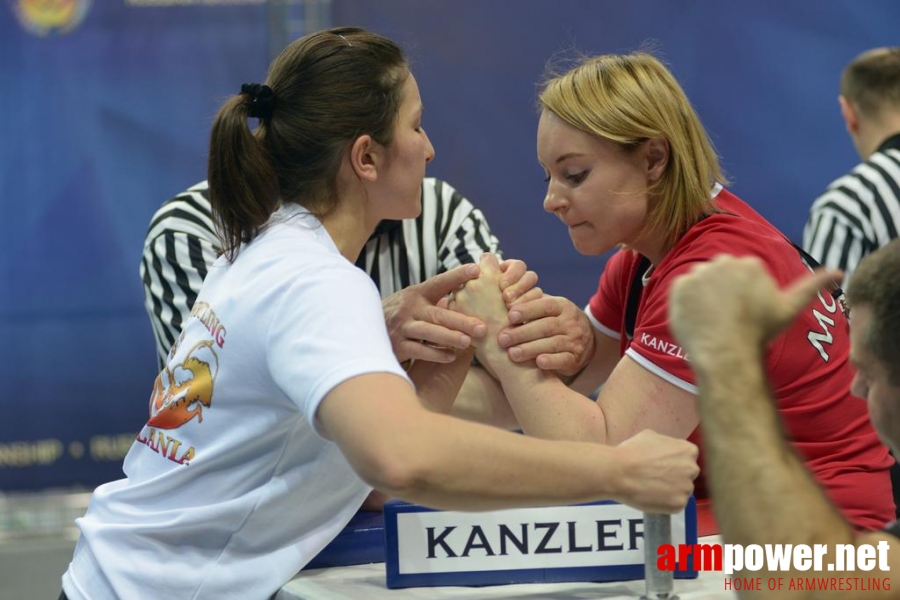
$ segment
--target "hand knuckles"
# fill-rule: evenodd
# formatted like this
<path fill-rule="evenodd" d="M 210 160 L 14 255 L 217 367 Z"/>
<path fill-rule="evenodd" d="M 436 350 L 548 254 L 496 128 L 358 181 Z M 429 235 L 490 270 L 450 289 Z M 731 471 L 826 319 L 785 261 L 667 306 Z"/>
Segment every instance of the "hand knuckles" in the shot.
<path fill-rule="evenodd" d="M 555 353 L 560 353 L 565 351 L 568 349 L 567 338 L 563 337 L 555 337 L 552 342 L 552 347 Z"/>
<path fill-rule="evenodd" d="M 436 325 L 443 326 L 446 320 L 444 312 L 440 310 L 434 310 L 430 311 L 429 310 L 428 321 L 429 322 Z"/>
<path fill-rule="evenodd" d="M 546 309 L 548 313 L 552 314 L 557 315 L 561 314 L 560 303 L 556 297 L 547 297 L 546 300 Z"/>

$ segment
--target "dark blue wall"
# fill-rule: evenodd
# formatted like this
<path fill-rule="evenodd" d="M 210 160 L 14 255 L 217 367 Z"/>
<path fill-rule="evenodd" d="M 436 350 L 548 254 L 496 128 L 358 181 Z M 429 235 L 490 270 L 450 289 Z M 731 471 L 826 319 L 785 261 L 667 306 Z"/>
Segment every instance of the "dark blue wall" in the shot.
<path fill-rule="evenodd" d="M 267 64 L 266 14 L 261 5 L 133 8 L 118 0 L 95 0 L 75 30 L 37 35 L 23 28 L 9 0 L 0 3 L 0 409 L 0 490 L 77 483 L 92 485 L 118 476 L 121 452 L 143 421 L 156 365 L 137 272 L 144 232 L 151 214 L 163 200 L 204 176 L 208 128 L 219 101 L 245 81 L 262 80 Z M 604 259 L 581 257 L 573 250 L 563 226 L 542 210 L 543 176 L 535 157 L 535 89 L 549 57 L 573 48 L 586 53 L 626 52 L 651 43 L 681 80 L 713 138 L 736 191 L 793 238 L 798 240 L 809 202 L 830 181 L 857 162 L 840 118 L 836 100 L 839 70 L 865 48 L 896 43 L 900 4 L 894 0 L 757 0 L 742 3 L 689 0 L 333 0 L 332 23 L 364 25 L 403 42 L 412 57 L 426 107 L 425 124 L 438 152 L 429 172 L 451 182 L 484 209 L 508 256 L 524 258 L 541 276 L 542 288 L 584 303 L 592 292 Z"/>

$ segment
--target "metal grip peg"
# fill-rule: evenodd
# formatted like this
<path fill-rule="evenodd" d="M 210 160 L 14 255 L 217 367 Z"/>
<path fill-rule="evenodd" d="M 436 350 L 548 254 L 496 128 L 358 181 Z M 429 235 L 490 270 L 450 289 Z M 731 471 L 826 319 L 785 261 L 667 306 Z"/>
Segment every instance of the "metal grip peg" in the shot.
<path fill-rule="evenodd" d="M 644 556 L 646 591 L 646 595 L 641 597 L 645 600 L 678 600 L 674 592 L 674 573 L 670 571 L 661 571 L 658 567 L 658 549 L 662 544 L 672 544 L 671 529 L 671 515 L 644 513 Z"/>

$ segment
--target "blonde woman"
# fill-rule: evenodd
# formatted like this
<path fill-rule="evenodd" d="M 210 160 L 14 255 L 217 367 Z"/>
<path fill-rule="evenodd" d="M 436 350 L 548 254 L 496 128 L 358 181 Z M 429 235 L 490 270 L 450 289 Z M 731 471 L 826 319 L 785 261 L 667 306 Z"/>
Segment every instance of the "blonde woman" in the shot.
<path fill-rule="evenodd" d="M 548 177 L 544 208 L 565 226 L 577 251 L 592 257 L 619 248 L 605 266 L 595 294 L 583 312 L 566 299 L 548 296 L 512 307 L 508 316 L 484 274 L 457 297 L 457 307 L 484 318 L 491 314 L 489 332 L 480 348 L 481 360 L 497 373 L 513 413 L 527 434 L 547 438 L 617 443 L 644 429 L 700 441 L 696 380 L 687 354 L 672 336 L 667 315 L 667 293 L 673 278 L 721 253 L 759 257 L 782 286 L 809 270 L 799 252 L 783 234 L 727 189 L 714 149 L 698 117 L 677 81 L 661 62 L 647 53 L 597 56 L 546 82 L 541 91 L 536 154 Z M 848 392 L 854 373 L 849 360 L 848 324 L 837 299 L 824 289 L 793 325 L 767 348 L 765 358 L 779 410 L 790 440 L 837 507 L 860 529 L 877 529 L 893 518 L 894 510 L 888 469 L 892 461 L 869 423 L 865 405 Z M 596 403 L 585 395 L 602 386 Z M 697 494 L 703 498 L 707 493 L 698 479 Z M 572 389 L 566 388 L 556 375 L 571 381 Z"/>

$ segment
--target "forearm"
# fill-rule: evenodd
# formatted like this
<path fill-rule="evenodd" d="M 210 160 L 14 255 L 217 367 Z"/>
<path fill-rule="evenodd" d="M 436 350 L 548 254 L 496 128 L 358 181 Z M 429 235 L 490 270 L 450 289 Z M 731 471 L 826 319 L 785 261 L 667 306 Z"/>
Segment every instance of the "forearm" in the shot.
<path fill-rule="evenodd" d="M 518 429 L 519 425 L 499 382 L 495 379 L 482 366 L 474 366 L 469 369 L 459 393 L 454 401 L 450 414 L 456 417 L 467 420 L 505 429 Z"/>
<path fill-rule="evenodd" d="M 779 416 L 774 406 L 761 365 L 761 359 L 757 358 L 752 371 L 747 368 L 747 361 L 720 360 L 716 368 L 730 374 L 743 374 L 739 377 L 705 377 L 697 373 L 702 402 L 701 412 L 707 477 L 710 483 L 715 512 L 724 541 L 730 544 L 750 545 L 781 544 L 791 547 L 824 545 L 823 565 L 836 564 L 838 544 L 868 544 L 874 548 L 882 537 L 888 539 L 893 554 L 887 559 L 890 564 L 900 563 L 893 548 L 897 540 L 886 535 L 870 534 L 859 538 L 845 519 L 830 502 L 783 436 Z M 778 595 L 764 588 L 757 591 L 745 589 L 738 594 L 743 599 L 769 598 L 775 596 L 803 600 L 839 600 L 847 598 L 898 598 L 897 591 L 848 592 L 840 589 L 790 590 Z M 746 571 L 735 573 L 733 577 L 777 577 L 785 580 L 823 575 L 805 570 L 797 570 L 793 561 L 785 571 Z M 891 571 L 861 571 L 856 564 L 856 570 L 838 573 L 838 577 L 883 577 Z"/>
<path fill-rule="evenodd" d="M 603 498 L 624 501 L 622 466 L 624 458 L 616 447 L 571 443 L 552 443 L 498 430 L 477 424 L 458 421 L 458 427 L 437 420 L 441 415 L 433 415 L 434 423 L 419 428 L 404 440 L 397 440 L 398 452 L 410 457 L 411 464 L 405 465 L 409 474 L 400 487 L 384 490 L 392 495 L 425 505 L 450 510 L 490 510 L 503 507 L 556 505 L 597 500 Z"/>
<path fill-rule="evenodd" d="M 415 385 L 419 399 L 423 406 L 432 412 L 449 413 L 467 377 L 474 353 L 474 349 L 457 352 L 457 358 L 451 363 L 445 364 L 422 361 L 415 361 L 407 373 Z"/>
<path fill-rule="evenodd" d="M 568 388 L 553 374 L 539 369 L 532 363 L 515 363 L 510 360 L 505 350 L 493 345 L 490 338 L 481 351 L 500 381 L 505 396 L 519 425 L 527 435 L 546 439 L 587 441 L 603 443 L 607 440 L 606 424 L 602 410 L 593 401 L 581 394 Z"/>
<path fill-rule="evenodd" d="M 424 410 L 407 382 L 399 376 L 377 372 L 349 379 L 333 389 L 320 404 L 316 415 L 324 435 L 335 442 L 358 474 L 372 486 L 391 495 L 433 507 L 457 510 L 487 510 L 499 508 L 565 504 L 610 499 L 655 512 L 672 512 L 682 509 L 691 491 L 697 471 L 695 446 L 646 431 L 616 447 L 590 443 L 551 442 L 513 433 Z"/>
<path fill-rule="evenodd" d="M 573 377 L 563 379 L 567 386 L 577 392 L 586 396 L 591 396 L 606 382 L 620 359 L 619 350 L 619 340 L 611 337 L 592 328 L 592 343 L 590 347 L 590 358 L 580 372 Z"/>
<path fill-rule="evenodd" d="M 700 397 L 706 467 L 715 501 L 716 513 L 725 541 L 738 544 L 786 543 L 793 544 L 828 544 L 853 542 L 853 532 L 829 501 L 784 437 L 780 419 L 766 381 L 761 353 L 735 345 L 730 351 L 720 353 L 705 365 L 695 363 Z"/>

